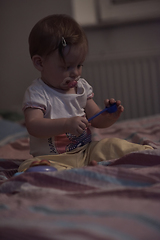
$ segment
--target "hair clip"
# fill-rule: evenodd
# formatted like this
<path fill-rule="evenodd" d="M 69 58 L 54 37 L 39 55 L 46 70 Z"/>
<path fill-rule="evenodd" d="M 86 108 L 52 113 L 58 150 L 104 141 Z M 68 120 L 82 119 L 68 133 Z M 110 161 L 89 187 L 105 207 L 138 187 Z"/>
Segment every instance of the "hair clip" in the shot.
<path fill-rule="evenodd" d="M 64 37 L 62 37 L 62 46 L 64 47 L 68 46 L 67 45 L 66 41 Z"/>

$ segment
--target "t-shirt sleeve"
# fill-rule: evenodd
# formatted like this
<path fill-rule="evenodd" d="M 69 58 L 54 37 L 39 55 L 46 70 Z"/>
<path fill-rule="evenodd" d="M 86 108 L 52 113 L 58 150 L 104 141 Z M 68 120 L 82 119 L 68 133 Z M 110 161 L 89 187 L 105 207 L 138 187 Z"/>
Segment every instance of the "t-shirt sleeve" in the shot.
<path fill-rule="evenodd" d="M 82 83 L 87 95 L 87 100 L 93 98 L 94 96 L 93 89 L 91 85 L 84 79 L 82 79 Z"/>
<path fill-rule="evenodd" d="M 26 91 L 24 96 L 23 103 L 22 107 L 23 111 L 28 108 L 35 108 L 40 109 L 45 113 L 47 107 L 47 103 L 45 95 L 42 89 L 38 89 L 34 86 L 30 86 Z"/>

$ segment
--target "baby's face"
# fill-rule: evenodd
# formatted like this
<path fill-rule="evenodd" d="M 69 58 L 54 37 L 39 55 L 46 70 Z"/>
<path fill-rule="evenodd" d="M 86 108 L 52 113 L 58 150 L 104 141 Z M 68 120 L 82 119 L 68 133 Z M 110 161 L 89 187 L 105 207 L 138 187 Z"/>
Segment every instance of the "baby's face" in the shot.
<path fill-rule="evenodd" d="M 71 88 L 77 87 L 76 86 L 82 72 L 82 68 L 83 64 L 85 58 L 82 50 L 80 47 L 74 46 L 70 47 L 66 46 L 63 51 L 65 63 L 62 59 L 59 54 L 58 50 L 57 50 L 43 60 L 43 68 L 41 72 L 41 77 L 44 82 L 48 85 L 55 88 L 62 90 L 67 91 Z"/>

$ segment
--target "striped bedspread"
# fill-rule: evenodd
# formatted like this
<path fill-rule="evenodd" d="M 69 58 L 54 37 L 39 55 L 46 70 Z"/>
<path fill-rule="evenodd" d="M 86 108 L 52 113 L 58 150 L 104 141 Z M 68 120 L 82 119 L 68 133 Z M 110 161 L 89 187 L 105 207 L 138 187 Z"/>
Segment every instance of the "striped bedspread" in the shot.
<path fill-rule="evenodd" d="M 111 128 L 104 131 L 93 130 L 93 136 L 95 139 L 114 136 L 123 138 L 143 144 L 147 143 L 153 146 L 153 150 L 131 153 L 121 158 L 102 162 L 93 167 L 89 166 L 77 169 L 67 170 L 59 172 L 42 173 L 38 172 L 25 173 L 15 176 L 18 166 L 25 158 L 27 151 L 27 140 L 17 140 L 4 145 L 0 149 L 0 235 L 0 239 L 8 240 L 21 239 L 35 239 L 48 240 L 52 239 L 81 240 L 90 240 L 94 239 L 101 240 L 160 240 L 160 116 L 154 116 L 143 119 L 120 122 L 116 124 Z M 7 151 L 5 156 L 4 150 Z M 17 155 L 22 152 L 20 156 Z"/>

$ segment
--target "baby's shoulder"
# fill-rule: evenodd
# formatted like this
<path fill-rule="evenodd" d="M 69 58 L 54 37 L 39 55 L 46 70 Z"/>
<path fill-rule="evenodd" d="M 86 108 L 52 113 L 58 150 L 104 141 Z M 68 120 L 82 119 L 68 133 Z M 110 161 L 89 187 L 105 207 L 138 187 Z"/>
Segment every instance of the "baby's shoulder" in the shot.
<path fill-rule="evenodd" d="M 38 79 L 35 79 L 32 83 L 27 89 L 26 91 L 29 92 L 39 93 L 44 91 L 44 88 L 43 83 L 41 79 L 37 78 Z"/>
<path fill-rule="evenodd" d="M 86 84 L 88 82 L 83 78 L 81 78 L 77 81 L 83 84 Z"/>
<path fill-rule="evenodd" d="M 79 85 L 85 86 L 83 87 L 89 86 L 89 83 L 83 78 L 81 78 L 77 81 L 81 84 Z"/>
<path fill-rule="evenodd" d="M 83 78 L 80 78 L 78 82 L 79 82 L 79 86 L 84 87 L 82 88 L 86 91 L 91 91 L 89 90 L 93 91 L 93 89 L 91 85 Z"/>

